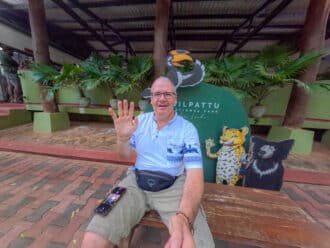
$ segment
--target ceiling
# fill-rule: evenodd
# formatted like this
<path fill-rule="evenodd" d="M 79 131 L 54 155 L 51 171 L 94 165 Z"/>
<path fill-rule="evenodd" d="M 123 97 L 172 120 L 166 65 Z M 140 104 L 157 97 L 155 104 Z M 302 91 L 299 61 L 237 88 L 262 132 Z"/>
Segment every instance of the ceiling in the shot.
<path fill-rule="evenodd" d="M 224 55 L 241 54 L 248 55 L 256 53 L 266 46 L 277 43 L 295 45 L 301 33 L 307 11 L 309 0 L 256 0 L 252 1 L 240 0 L 201 1 L 189 0 L 173 0 L 171 5 L 169 22 L 168 39 L 169 49 L 185 49 L 191 51 L 194 57 L 198 58 L 211 57 L 219 57 Z M 44 0 L 48 31 L 52 45 L 66 52 L 79 58 L 86 58 L 93 50 L 105 56 L 111 53 L 116 53 L 126 55 L 151 55 L 153 48 L 153 35 L 156 7 L 155 1 L 145 0 L 79 0 Z M 0 21 L 23 32 L 30 33 L 28 17 L 28 0 L 0 0 Z"/>

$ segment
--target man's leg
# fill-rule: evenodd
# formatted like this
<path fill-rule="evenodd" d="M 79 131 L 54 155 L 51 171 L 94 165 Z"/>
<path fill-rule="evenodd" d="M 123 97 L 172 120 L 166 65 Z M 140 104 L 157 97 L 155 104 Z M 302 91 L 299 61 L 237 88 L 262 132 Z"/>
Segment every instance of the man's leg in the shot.
<path fill-rule="evenodd" d="M 102 216 L 98 214 L 95 214 L 88 226 L 84 237 L 82 247 L 96 247 L 95 242 L 106 247 L 111 247 L 111 244 L 118 245 L 121 239 L 127 237 L 130 233 L 131 229 L 139 222 L 144 215 L 147 209 L 145 195 L 136 185 L 135 174 L 129 170 L 126 177 L 117 185 L 119 186 L 128 188 L 127 190 L 107 216 Z"/>
<path fill-rule="evenodd" d="M 194 237 L 196 244 L 196 248 L 203 247 L 214 248 L 215 246 L 214 240 L 211 232 L 209 228 L 204 210 L 200 208 L 194 222 L 194 228 L 195 232 L 194 233 Z"/>
<path fill-rule="evenodd" d="M 158 211 L 164 224 L 167 226 L 169 225 L 169 218 L 173 215 L 178 211 L 180 202 L 182 197 L 184 183 L 185 181 L 185 175 L 179 177 L 173 185 L 169 188 L 158 192 L 152 193 L 147 193 L 148 201 L 151 207 Z M 213 238 L 207 223 L 206 217 L 204 211 L 200 208 L 198 213 L 194 222 L 194 238 L 197 248 L 214 248 L 215 246 Z"/>
<path fill-rule="evenodd" d="M 84 236 L 81 248 L 89 247 L 106 248 L 111 248 L 115 246 L 110 242 L 111 241 L 105 239 L 101 236 L 92 232 L 86 232 Z"/>

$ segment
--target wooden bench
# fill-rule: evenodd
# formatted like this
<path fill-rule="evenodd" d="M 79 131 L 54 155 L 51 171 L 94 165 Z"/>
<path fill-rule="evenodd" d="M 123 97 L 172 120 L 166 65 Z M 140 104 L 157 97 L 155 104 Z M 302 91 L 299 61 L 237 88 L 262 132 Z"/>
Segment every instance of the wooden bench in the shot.
<path fill-rule="evenodd" d="M 330 232 L 317 223 L 309 216 L 292 200 L 285 193 L 272 191 L 248 188 L 223 186 L 215 184 L 206 183 L 202 204 L 207 216 L 208 223 L 215 239 L 227 241 L 230 243 L 266 247 L 329 247 L 330 241 Z M 159 216 L 155 211 L 151 211 L 144 216 L 139 225 L 157 228 L 167 228 L 160 220 Z M 130 247 L 129 242 L 134 234 L 133 232 L 126 241 L 126 246 Z"/>

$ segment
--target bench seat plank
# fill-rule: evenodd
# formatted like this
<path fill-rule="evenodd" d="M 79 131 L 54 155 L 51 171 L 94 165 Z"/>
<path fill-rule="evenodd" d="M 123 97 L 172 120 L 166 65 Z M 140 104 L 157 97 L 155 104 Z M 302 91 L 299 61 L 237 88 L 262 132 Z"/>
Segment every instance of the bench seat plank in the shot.
<path fill-rule="evenodd" d="M 329 247 L 330 241 L 330 231 L 324 228 L 316 222 L 309 216 L 292 200 L 285 193 L 272 191 L 248 188 L 223 186 L 215 184 L 206 183 L 202 204 L 207 216 L 208 223 L 213 234 L 214 238 L 243 244 L 254 245 L 265 247 Z M 141 225 L 159 228 L 166 228 L 156 212 L 152 211 L 147 213 L 141 221 Z"/>

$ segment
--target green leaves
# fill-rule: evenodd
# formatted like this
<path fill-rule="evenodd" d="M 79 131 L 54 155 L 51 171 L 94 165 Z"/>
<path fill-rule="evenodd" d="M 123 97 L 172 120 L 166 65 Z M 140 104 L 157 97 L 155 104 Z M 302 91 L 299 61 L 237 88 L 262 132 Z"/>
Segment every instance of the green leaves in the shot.
<path fill-rule="evenodd" d="M 330 80 L 318 80 L 318 81 L 310 83 L 308 83 L 308 87 L 309 87 L 311 93 L 322 93 L 326 91 L 330 91 Z"/>
<path fill-rule="evenodd" d="M 114 59 L 111 64 L 106 65 L 108 70 L 104 72 L 103 76 L 103 80 L 108 80 L 110 86 L 114 89 L 114 93 L 116 96 L 124 94 L 134 90 L 142 91 L 144 89 L 150 86 L 152 78 L 153 66 L 152 57 L 147 57 L 142 56 L 140 57 L 131 57 L 127 62 L 119 63 L 113 63 L 113 61 L 118 61 Z"/>
<path fill-rule="evenodd" d="M 55 92 L 61 87 L 57 80 L 60 75 L 60 72 L 58 71 L 52 66 L 44 64 L 33 64 L 32 67 L 32 72 L 33 70 L 32 76 L 32 80 L 40 84 L 43 88 L 47 90 L 47 93 L 45 97 L 47 101 L 54 99 Z"/>
<path fill-rule="evenodd" d="M 65 87 L 78 86 L 82 98 L 84 95 L 84 90 L 92 90 L 103 84 L 108 85 L 112 91 L 112 94 L 115 98 L 131 91 L 137 91 L 142 92 L 142 90 L 150 86 L 152 78 L 153 66 L 153 62 L 151 57 L 132 57 L 126 62 L 123 57 L 118 55 L 112 55 L 104 58 L 96 54 L 93 54 L 80 64 L 64 64 L 60 71 L 50 65 L 34 64 L 32 68 L 33 73 L 32 76 L 33 80 L 41 84 L 47 91 L 46 99 L 52 99 L 58 89 Z"/>
<path fill-rule="evenodd" d="M 43 85 L 47 85 L 52 82 L 54 82 L 59 73 L 53 66 L 42 64 L 33 64 L 32 67 L 32 71 L 33 71 L 32 75 L 32 79 L 36 82 L 40 83 Z"/>
<path fill-rule="evenodd" d="M 64 86 L 73 86 L 78 84 L 82 77 L 82 71 L 80 66 L 75 64 L 64 64 L 61 70 L 59 75 L 56 79 L 57 83 L 61 84 Z"/>
<path fill-rule="evenodd" d="M 102 84 L 106 84 L 110 86 L 115 96 L 121 95 L 135 89 L 141 91 L 146 88 L 151 84 L 151 80 L 153 64 L 151 57 L 131 57 L 126 63 L 121 55 L 112 55 L 104 59 L 95 55 L 93 55 L 81 64 L 82 74 L 81 85 L 84 89 L 89 90 L 97 87 Z"/>
<path fill-rule="evenodd" d="M 329 85 L 325 83 L 319 84 L 316 83 L 308 84 L 295 78 L 307 68 L 318 60 L 324 53 L 321 51 L 312 51 L 295 58 L 291 56 L 292 53 L 285 47 L 276 45 L 274 46 L 267 47 L 254 57 L 246 58 L 236 56 L 220 59 L 210 59 L 205 61 L 206 73 L 204 81 L 210 83 L 222 86 L 230 87 L 246 93 L 258 103 L 260 103 L 275 88 L 284 86 L 288 83 L 295 83 L 299 86 L 310 92 L 321 90 L 328 89 Z"/>

